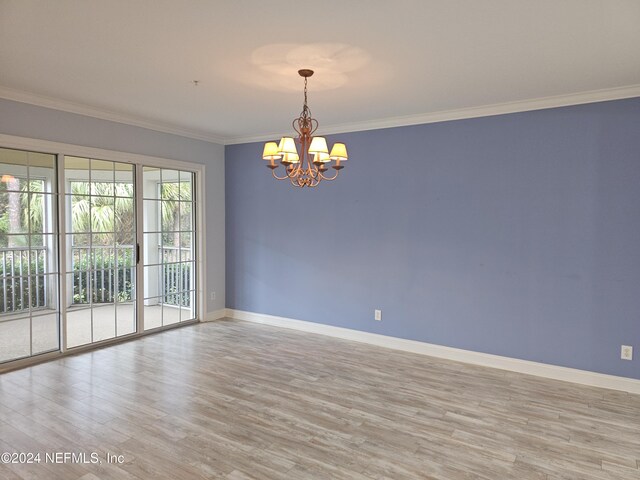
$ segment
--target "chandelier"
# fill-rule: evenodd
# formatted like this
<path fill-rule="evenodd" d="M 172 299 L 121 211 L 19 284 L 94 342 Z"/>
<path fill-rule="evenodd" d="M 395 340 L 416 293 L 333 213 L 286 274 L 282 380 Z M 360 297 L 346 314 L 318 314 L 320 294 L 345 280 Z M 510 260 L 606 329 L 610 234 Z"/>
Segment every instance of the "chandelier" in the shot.
<path fill-rule="evenodd" d="M 345 143 L 335 143 L 329 153 L 325 137 L 313 136 L 318 127 L 318 121 L 311 116 L 311 112 L 307 104 L 307 80 L 314 72 L 308 69 L 302 69 L 297 72 L 304 78 L 304 100 L 303 109 L 299 117 L 293 120 L 292 125 L 297 134 L 297 138 L 289 137 L 282 137 L 279 143 L 273 142 L 265 142 L 262 159 L 270 161 L 267 166 L 272 170 L 273 177 L 279 180 L 289 180 L 294 187 L 315 187 L 323 180 L 334 180 L 345 166 L 340 163 L 349 159 Z M 284 175 L 279 177 L 275 170 L 281 165 L 285 168 Z M 329 166 L 336 171 L 333 175 L 326 175 Z M 300 155 L 296 146 L 296 141 L 300 147 Z M 331 165 L 332 160 L 336 163 Z"/>

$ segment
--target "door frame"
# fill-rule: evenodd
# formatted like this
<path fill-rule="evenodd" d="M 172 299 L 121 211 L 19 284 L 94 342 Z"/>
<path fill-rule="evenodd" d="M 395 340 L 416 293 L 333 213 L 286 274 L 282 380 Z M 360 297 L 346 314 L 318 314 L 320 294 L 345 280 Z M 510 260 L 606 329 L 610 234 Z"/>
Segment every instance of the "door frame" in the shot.
<path fill-rule="evenodd" d="M 57 161 L 58 191 L 56 192 L 58 211 L 58 267 L 59 323 L 59 342 L 60 350 L 7 362 L 0 365 L 0 373 L 56 358 L 126 341 L 147 335 L 204 321 L 206 320 L 206 231 L 205 227 L 206 209 L 204 182 L 206 171 L 206 165 L 181 160 L 144 155 L 10 135 L 0 134 L 0 147 L 52 154 L 56 155 Z M 68 349 L 66 343 L 66 284 L 65 280 L 66 270 L 66 212 L 64 199 L 66 187 L 64 177 L 64 156 L 72 156 L 127 163 L 135 166 L 136 208 L 136 237 L 142 259 L 144 247 L 142 225 L 143 206 L 142 197 L 142 176 L 137 173 L 145 166 L 183 170 L 194 172 L 196 238 L 195 242 L 196 278 L 196 316 L 194 320 L 161 327 L 144 332 L 142 288 L 143 270 L 142 261 L 136 264 L 136 318 L 137 332 L 130 334 Z"/>

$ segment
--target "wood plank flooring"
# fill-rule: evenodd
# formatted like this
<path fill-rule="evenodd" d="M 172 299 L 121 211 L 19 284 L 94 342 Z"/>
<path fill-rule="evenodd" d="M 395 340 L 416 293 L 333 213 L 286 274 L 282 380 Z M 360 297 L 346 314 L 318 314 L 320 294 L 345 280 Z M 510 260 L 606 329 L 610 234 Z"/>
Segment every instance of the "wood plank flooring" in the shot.
<path fill-rule="evenodd" d="M 227 320 L 177 329 L 119 345 L 0 375 L 0 452 L 52 452 L 97 453 L 103 464 L 0 464 L 0 479 L 90 480 L 107 479 L 325 479 L 466 479 L 548 479 L 613 480 L 640 479 L 640 396 L 560 382 L 375 347 L 312 334 L 236 321 Z M 103 461 L 107 452 L 124 456 L 122 464 Z"/>

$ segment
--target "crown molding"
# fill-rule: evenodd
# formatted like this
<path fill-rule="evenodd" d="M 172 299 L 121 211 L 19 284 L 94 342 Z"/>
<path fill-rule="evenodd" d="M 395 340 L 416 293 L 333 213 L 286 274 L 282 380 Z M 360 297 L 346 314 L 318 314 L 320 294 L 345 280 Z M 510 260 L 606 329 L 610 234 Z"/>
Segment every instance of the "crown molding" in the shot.
<path fill-rule="evenodd" d="M 466 108 L 412 115 L 393 117 L 375 120 L 322 126 L 322 134 L 335 134 L 371 130 L 466 119 L 538 110 L 636 97 L 640 97 L 640 84 L 629 86 L 576 93 L 564 95 L 546 97 Z M 282 132 L 261 135 L 227 138 L 224 145 L 228 145 L 273 140 L 282 136 Z"/>
<path fill-rule="evenodd" d="M 355 122 L 322 126 L 322 134 L 336 134 L 450 121 L 538 110 L 629 98 L 640 97 L 640 84 L 627 86 L 582 92 L 564 95 L 546 97 L 466 108 L 440 111 L 413 115 L 399 116 L 361 122 Z M 283 131 L 249 136 L 226 137 L 157 121 L 111 111 L 0 86 L 0 98 L 115 122 L 194 139 L 225 145 L 229 145 L 271 140 L 279 138 Z"/>
<path fill-rule="evenodd" d="M 155 131 L 220 144 L 225 144 L 225 138 L 214 134 L 181 127 L 167 123 L 126 114 L 114 112 L 109 110 L 90 106 L 14 89 L 0 85 L 0 97 L 9 100 L 91 117 L 95 118 L 130 125 Z"/>

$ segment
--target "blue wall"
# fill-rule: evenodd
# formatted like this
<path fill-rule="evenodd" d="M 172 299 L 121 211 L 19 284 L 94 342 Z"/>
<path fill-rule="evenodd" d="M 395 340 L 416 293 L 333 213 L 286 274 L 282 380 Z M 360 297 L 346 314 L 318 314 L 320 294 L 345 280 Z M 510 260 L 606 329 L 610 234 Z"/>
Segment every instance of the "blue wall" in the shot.
<path fill-rule="evenodd" d="M 640 128 L 640 98 L 498 116 L 329 136 L 329 141 L 346 141 L 351 158 L 337 181 L 311 189 L 298 189 L 272 179 L 261 158 L 261 143 L 226 146 L 226 305 L 230 308 L 270 314 L 523 359 L 636 378 L 640 378 Z M 632 362 L 620 360 L 620 344 L 634 345 L 639 353 Z M 373 321 L 373 308 L 382 308 L 383 322 Z"/>

